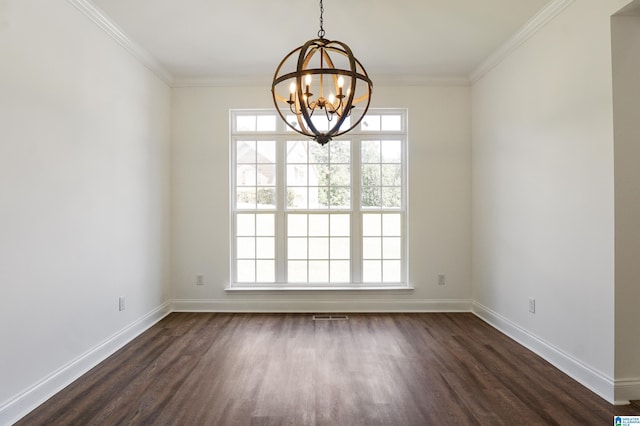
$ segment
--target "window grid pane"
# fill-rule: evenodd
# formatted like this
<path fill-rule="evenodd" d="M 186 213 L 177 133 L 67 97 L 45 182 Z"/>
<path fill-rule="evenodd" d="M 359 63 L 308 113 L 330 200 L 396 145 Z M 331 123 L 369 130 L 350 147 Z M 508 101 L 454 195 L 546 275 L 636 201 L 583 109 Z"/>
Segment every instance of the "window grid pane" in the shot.
<path fill-rule="evenodd" d="M 271 213 L 237 213 L 236 218 L 235 242 L 236 254 L 236 282 L 252 283 L 263 282 L 267 283 L 275 282 L 275 214 Z"/>
<path fill-rule="evenodd" d="M 272 140 L 238 140 L 236 144 L 235 154 L 236 158 L 235 199 L 235 208 L 239 210 L 276 209 L 277 193 L 276 141 Z M 242 123 L 243 128 L 248 128 L 249 123 Z"/>
<path fill-rule="evenodd" d="M 361 146 L 361 198 L 360 202 L 363 209 L 400 209 L 402 205 L 402 144 L 400 140 L 363 140 Z"/>
<path fill-rule="evenodd" d="M 351 256 L 350 221 L 350 214 L 300 213 L 288 213 L 287 218 L 287 247 L 288 283 L 350 283 Z"/>
<path fill-rule="evenodd" d="M 362 234 L 363 282 L 375 282 L 394 283 L 402 281 L 402 217 L 400 213 L 363 213 L 363 225 Z"/>
<path fill-rule="evenodd" d="M 313 141 L 287 140 L 286 163 L 287 176 L 286 183 L 286 207 L 290 210 L 314 210 L 351 209 L 351 141 L 334 141 L 326 146 L 322 146 Z"/>

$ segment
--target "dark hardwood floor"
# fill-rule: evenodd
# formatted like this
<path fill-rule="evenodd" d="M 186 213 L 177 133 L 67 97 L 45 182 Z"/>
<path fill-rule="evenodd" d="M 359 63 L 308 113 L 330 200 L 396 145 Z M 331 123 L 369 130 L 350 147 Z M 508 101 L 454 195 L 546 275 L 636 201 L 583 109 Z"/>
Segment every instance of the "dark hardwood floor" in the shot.
<path fill-rule="evenodd" d="M 612 425 L 614 415 L 640 415 L 640 409 L 632 406 L 612 406 L 535 355 L 470 314 L 350 314 L 348 320 L 313 321 L 310 314 L 245 314 L 173 313 L 21 420 L 19 425 L 394 425 Z"/>

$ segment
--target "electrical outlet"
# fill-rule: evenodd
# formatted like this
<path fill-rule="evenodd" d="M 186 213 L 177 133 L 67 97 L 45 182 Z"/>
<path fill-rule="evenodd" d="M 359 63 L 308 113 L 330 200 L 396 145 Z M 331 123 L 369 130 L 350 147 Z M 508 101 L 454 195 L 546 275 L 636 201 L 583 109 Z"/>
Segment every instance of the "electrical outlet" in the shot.
<path fill-rule="evenodd" d="M 204 276 L 202 275 L 197 275 L 196 278 L 196 285 L 204 285 Z"/>
<path fill-rule="evenodd" d="M 119 311 L 124 311 L 125 309 L 125 298 L 126 297 L 122 296 L 120 297 L 119 298 Z"/>
<path fill-rule="evenodd" d="M 533 298 L 529 298 L 529 312 L 531 313 L 535 313 L 535 299 Z"/>
<path fill-rule="evenodd" d="M 445 285 L 446 283 L 446 276 L 443 274 L 439 274 L 438 277 L 438 285 Z"/>

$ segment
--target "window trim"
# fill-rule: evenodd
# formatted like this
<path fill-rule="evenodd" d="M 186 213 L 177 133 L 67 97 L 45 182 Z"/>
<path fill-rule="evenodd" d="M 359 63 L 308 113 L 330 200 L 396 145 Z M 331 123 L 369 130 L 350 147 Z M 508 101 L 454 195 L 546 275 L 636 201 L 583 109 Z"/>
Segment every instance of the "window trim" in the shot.
<path fill-rule="evenodd" d="M 344 291 L 358 290 L 410 291 L 414 288 L 409 282 L 408 186 L 409 159 L 408 154 L 408 112 L 406 108 L 393 108 L 387 109 L 371 108 L 367 115 L 401 115 L 401 129 L 397 131 L 362 131 L 361 126 L 335 140 L 351 140 L 351 207 L 347 209 L 311 209 L 287 210 L 284 197 L 278 192 L 286 190 L 286 149 L 280 147 L 289 138 L 305 138 L 290 129 L 278 118 L 275 109 L 231 109 L 229 113 L 230 136 L 229 143 L 229 172 L 230 176 L 229 195 L 230 216 L 229 225 L 229 257 L 230 279 L 225 291 Z M 286 216 L 291 213 L 312 214 L 348 213 L 351 218 L 351 226 L 350 239 L 360 241 L 351 244 L 350 271 L 350 279 L 359 278 L 359 282 L 350 282 L 292 283 L 286 282 L 286 239 Z M 235 142 L 243 139 L 276 141 L 276 209 L 236 210 L 236 195 Z M 400 208 L 361 208 L 359 204 L 362 182 L 354 181 L 361 178 L 361 142 L 368 139 L 373 140 L 398 139 L 402 142 L 401 175 L 401 185 L 402 195 Z M 275 282 L 238 282 L 236 266 L 236 215 L 243 212 L 256 214 L 265 213 L 273 213 L 275 222 Z M 363 282 L 362 233 L 363 215 L 368 213 L 392 213 L 401 215 L 401 280 L 397 282 Z M 274 131 L 237 131 L 236 124 L 238 115 L 276 115 L 276 126 Z"/>

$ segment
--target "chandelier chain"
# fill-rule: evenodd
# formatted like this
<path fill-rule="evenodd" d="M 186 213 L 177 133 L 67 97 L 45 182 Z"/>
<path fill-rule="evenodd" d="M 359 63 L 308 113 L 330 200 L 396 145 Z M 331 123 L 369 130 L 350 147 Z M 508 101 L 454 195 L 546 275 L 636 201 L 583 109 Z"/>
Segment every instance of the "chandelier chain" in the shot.
<path fill-rule="evenodd" d="M 318 37 L 320 38 L 324 38 L 325 32 L 324 28 L 323 27 L 323 15 L 324 9 L 323 4 L 323 0 L 320 0 L 320 16 L 319 20 L 320 24 L 320 29 L 318 32 Z"/>

